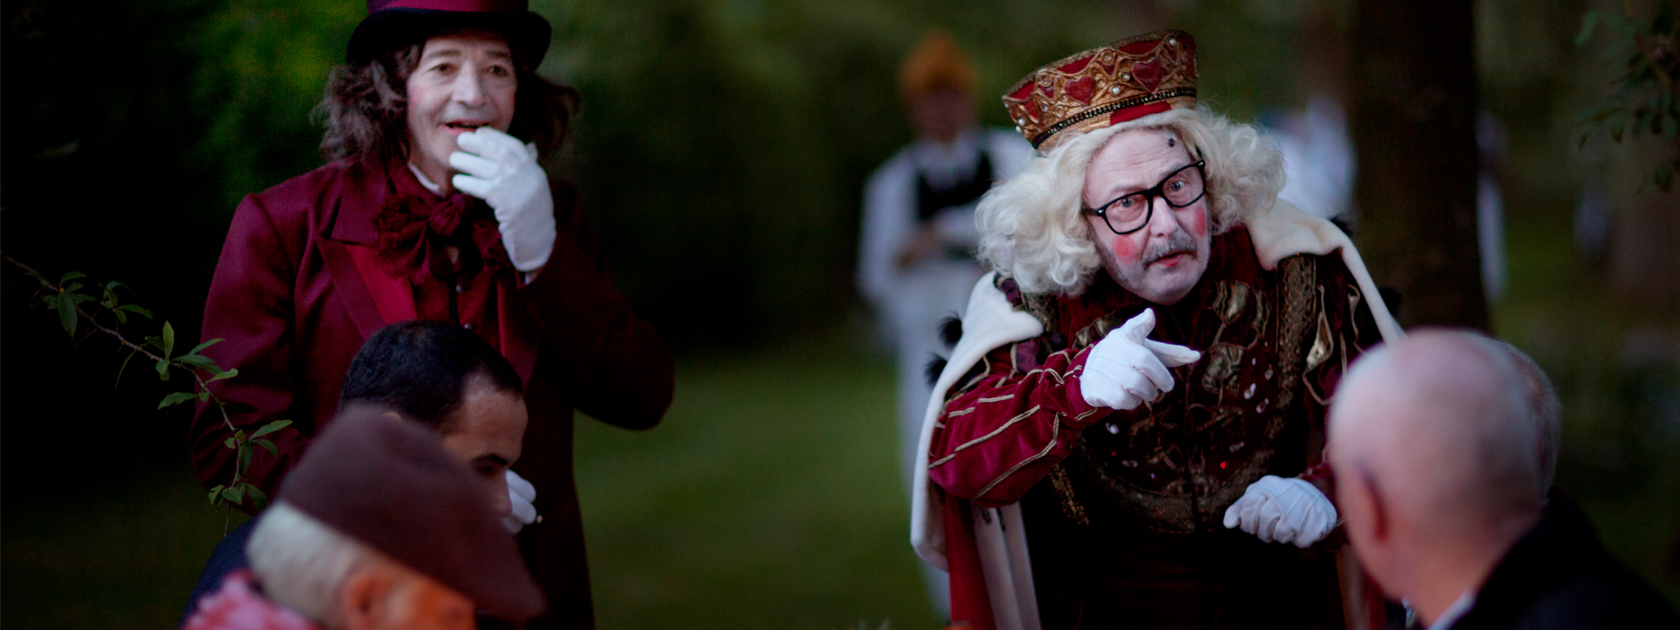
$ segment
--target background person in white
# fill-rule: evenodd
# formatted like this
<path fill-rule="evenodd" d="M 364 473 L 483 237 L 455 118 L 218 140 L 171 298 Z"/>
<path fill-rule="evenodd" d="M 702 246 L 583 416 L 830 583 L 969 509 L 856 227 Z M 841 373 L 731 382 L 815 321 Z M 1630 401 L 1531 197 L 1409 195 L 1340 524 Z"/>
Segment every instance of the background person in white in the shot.
<path fill-rule="evenodd" d="M 900 420 L 900 464 L 908 489 L 921 422 L 932 389 L 925 366 L 945 349 L 938 333 L 942 319 L 960 315 L 982 270 L 972 255 L 979 236 L 973 216 L 978 200 L 994 183 L 1018 173 L 1033 150 L 1018 134 L 977 126 L 975 73 L 949 35 L 937 30 L 929 32 L 901 66 L 900 86 L 917 138 L 874 172 L 866 184 L 858 273 L 859 288 L 879 316 L 882 329 L 891 337 L 898 359 L 898 413 Z M 927 566 L 929 589 L 941 611 L 948 608 L 945 576 Z"/>

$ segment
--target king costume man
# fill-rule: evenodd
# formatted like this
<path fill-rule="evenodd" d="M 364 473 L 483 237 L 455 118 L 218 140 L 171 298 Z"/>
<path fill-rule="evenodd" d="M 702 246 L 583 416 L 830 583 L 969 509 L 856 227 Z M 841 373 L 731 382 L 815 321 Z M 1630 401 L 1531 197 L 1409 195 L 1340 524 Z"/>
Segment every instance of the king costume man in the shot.
<path fill-rule="evenodd" d="M 1347 364 L 1369 345 L 1401 334 L 1352 244 L 1339 229 L 1276 198 L 1283 183 L 1281 156 L 1256 130 L 1197 107 L 1195 43 L 1187 32 L 1166 31 L 1127 39 L 1061 59 L 1030 74 L 1003 97 L 1011 118 L 1038 152 L 1022 173 L 991 190 L 979 204 L 980 258 L 992 271 L 975 285 L 962 324 L 963 332 L 928 404 L 913 495 L 912 542 L 923 559 L 950 571 L 953 619 L 976 628 L 1340 628 L 1344 623 L 1334 539 L 1326 539 L 1337 520 L 1322 456 L 1326 407 Z"/>
<path fill-rule="evenodd" d="M 551 26 L 521 0 L 368 0 L 368 14 L 352 35 L 346 65 L 334 69 L 321 108 L 330 122 L 322 148 L 333 162 L 244 199 L 236 211 L 208 294 L 203 337 L 225 339 L 204 352 L 239 375 L 209 385 L 228 408 L 228 423 L 214 406 L 200 405 L 192 425 L 190 448 L 199 477 L 208 486 L 227 483 L 236 471 L 270 496 L 334 414 L 346 368 L 369 335 L 388 324 L 417 318 L 452 322 L 474 331 L 508 358 L 524 380 L 529 423 L 510 489 L 522 475 L 536 491 L 535 499 L 509 491 L 523 522 L 519 545 L 547 599 L 549 613 L 532 628 L 593 626 L 588 577 L 572 464 L 573 408 L 620 427 L 643 429 L 657 425 L 672 398 L 673 363 L 667 348 L 609 280 L 603 253 L 588 229 L 572 185 L 547 178 L 538 157 L 559 150 L 577 93 L 534 74 L 549 45 Z M 271 436 L 276 453 L 260 450 L 244 465 L 223 444 L 233 429 L 249 432 L 279 418 L 295 423 Z"/>

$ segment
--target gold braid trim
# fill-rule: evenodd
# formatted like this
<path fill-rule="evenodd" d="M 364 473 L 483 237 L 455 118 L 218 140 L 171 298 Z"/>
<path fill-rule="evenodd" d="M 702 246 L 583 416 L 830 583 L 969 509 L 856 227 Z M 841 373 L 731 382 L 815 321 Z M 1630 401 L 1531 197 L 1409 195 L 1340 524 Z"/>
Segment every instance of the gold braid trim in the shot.
<path fill-rule="evenodd" d="M 1277 332 L 1278 353 L 1277 361 L 1280 374 L 1276 410 L 1281 412 L 1293 403 L 1295 395 L 1294 387 L 1302 374 L 1308 348 L 1307 343 L 1316 323 L 1316 262 L 1311 256 L 1297 255 L 1284 259 L 1279 265 L 1282 288 L 1279 328 Z"/>

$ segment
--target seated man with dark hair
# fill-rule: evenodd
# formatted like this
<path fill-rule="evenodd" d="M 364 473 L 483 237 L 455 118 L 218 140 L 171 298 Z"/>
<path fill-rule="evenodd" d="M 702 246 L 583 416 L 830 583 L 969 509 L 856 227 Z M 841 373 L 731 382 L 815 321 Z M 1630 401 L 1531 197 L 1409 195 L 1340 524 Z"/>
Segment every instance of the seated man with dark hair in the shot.
<path fill-rule="evenodd" d="M 377 403 L 398 411 L 407 418 L 420 422 L 442 437 L 445 447 L 483 476 L 493 489 L 493 499 L 510 531 L 515 532 L 535 519 L 534 491 L 529 483 L 508 468 L 519 459 L 528 418 L 521 379 L 508 361 L 480 337 L 459 326 L 443 322 L 414 320 L 386 326 L 372 336 L 350 363 L 340 399 L 341 408 L 352 403 Z"/>
<path fill-rule="evenodd" d="M 474 475 L 429 432 L 376 405 L 354 405 L 343 409 L 283 482 L 275 502 L 257 523 L 246 547 L 252 570 L 230 573 L 217 592 L 202 601 L 185 626 L 190 630 L 463 630 L 477 627 L 475 617 L 481 612 L 515 625 L 542 613 L 544 598 L 520 557 L 513 536 L 508 533 Z"/>
<path fill-rule="evenodd" d="M 519 459 L 528 417 L 519 376 L 511 364 L 486 342 L 462 327 L 442 322 L 413 320 L 388 326 L 373 334 L 351 362 L 340 398 L 341 409 L 357 403 L 374 404 L 393 410 L 394 414 L 422 425 L 441 438 L 446 451 L 469 466 L 485 481 L 492 503 L 504 526 L 513 531 L 535 519 L 533 488 L 507 468 Z M 244 546 L 261 515 L 229 533 L 217 546 L 194 590 L 188 609 L 189 615 L 201 597 L 219 586 L 228 573 L 249 566 Z"/>

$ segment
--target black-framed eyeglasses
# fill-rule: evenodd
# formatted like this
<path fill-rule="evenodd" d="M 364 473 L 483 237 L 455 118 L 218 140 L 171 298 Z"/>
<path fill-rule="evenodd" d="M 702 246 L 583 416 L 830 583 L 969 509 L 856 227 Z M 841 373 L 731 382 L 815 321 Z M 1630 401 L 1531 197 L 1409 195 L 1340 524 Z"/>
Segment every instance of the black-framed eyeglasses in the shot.
<path fill-rule="evenodd" d="M 1201 199 L 1205 194 L 1205 160 L 1200 160 L 1175 170 L 1154 187 L 1122 196 L 1096 209 L 1082 207 L 1082 213 L 1102 217 L 1110 229 L 1117 235 L 1129 234 L 1140 230 L 1152 220 L 1154 197 L 1162 197 L 1173 209 L 1186 207 Z"/>

